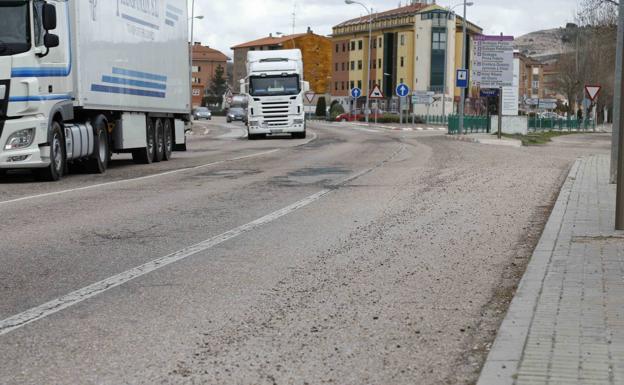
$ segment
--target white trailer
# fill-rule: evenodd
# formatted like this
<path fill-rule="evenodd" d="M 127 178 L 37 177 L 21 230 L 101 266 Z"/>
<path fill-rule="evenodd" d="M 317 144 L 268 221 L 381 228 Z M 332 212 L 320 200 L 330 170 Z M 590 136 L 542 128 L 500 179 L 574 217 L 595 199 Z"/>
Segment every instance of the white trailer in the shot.
<path fill-rule="evenodd" d="M 190 119 L 190 76 L 186 0 L 112 1 L 84 0 L 0 0 L 0 82 L 0 172 L 12 169 L 33 169 L 42 179 L 57 180 L 67 171 L 67 163 L 82 163 L 93 172 L 104 173 L 112 153 L 131 153 L 136 163 L 150 163 L 170 159 L 173 150 L 186 150 L 185 126 Z"/>
<path fill-rule="evenodd" d="M 241 80 L 241 93 L 247 96 L 248 100 L 247 118 L 248 136 L 250 140 L 257 139 L 268 134 L 275 134 L 290 133 L 295 138 L 306 138 L 306 127 L 304 105 L 304 95 L 309 89 L 309 83 L 304 80 L 302 55 L 300 49 L 293 50 L 253 51 L 248 52 L 247 63 L 247 77 Z"/>

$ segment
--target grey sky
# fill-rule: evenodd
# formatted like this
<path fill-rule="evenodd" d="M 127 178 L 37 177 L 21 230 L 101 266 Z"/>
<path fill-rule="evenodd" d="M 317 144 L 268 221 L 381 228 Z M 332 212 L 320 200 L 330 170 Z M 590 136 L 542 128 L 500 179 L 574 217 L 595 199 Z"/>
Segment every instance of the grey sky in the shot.
<path fill-rule="evenodd" d="M 196 14 L 205 16 L 204 20 L 198 21 L 195 25 L 195 40 L 231 55 L 229 47 L 277 32 L 292 33 L 292 13 L 296 2 L 296 33 L 304 32 L 309 25 L 316 34 L 331 34 L 331 27 L 345 20 L 363 15 L 365 10 L 359 5 L 346 5 L 343 0 L 195 0 Z M 486 34 L 506 34 L 518 36 L 536 30 L 558 27 L 572 20 L 579 0 L 472 0 L 476 4 L 468 9 L 468 19 L 484 28 Z M 399 0 L 362 0 L 377 11 L 382 11 L 398 7 Z M 438 5 L 450 6 L 463 2 L 460 0 L 437 0 Z M 461 12 L 460 6 L 455 11 Z"/>

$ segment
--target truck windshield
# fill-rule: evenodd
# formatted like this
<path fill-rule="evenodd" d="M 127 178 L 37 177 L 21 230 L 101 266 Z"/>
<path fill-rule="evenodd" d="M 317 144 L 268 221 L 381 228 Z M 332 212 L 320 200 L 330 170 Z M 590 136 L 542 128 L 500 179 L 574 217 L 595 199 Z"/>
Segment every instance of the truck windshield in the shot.
<path fill-rule="evenodd" d="M 268 96 L 291 95 L 296 95 L 300 93 L 299 75 L 290 75 L 288 76 L 278 76 L 256 77 L 251 77 L 250 82 L 250 94 L 253 96 Z"/>
<path fill-rule="evenodd" d="M 12 55 L 28 51 L 31 45 L 29 22 L 28 0 L 0 0 L 0 35 L 0 56 Z"/>

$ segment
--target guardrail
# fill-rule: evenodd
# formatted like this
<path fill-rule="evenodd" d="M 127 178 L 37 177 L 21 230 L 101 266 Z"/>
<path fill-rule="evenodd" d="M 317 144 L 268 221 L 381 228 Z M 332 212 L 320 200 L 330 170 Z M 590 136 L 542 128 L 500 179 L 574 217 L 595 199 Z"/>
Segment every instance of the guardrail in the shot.
<path fill-rule="evenodd" d="M 595 131 L 596 127 L 596 122 L 592 119 L 579 120 L 571 117 L 565 118 L 550 118 L 528 117 L 528 129 L 535 132 L 539 131 L 556 130 L 566 130 L 570 131 L 574 130 L 581 131 L 588 131 L 590 130 Z"/>

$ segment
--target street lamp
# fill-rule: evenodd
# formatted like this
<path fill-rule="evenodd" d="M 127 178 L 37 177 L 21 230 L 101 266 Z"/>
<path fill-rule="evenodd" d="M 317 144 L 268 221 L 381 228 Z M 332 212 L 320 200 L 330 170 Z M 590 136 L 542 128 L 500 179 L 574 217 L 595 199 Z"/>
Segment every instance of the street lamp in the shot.
<path fill-rule="evenodd" d="M 192 100 L 192 96 L 193 90 L 192 92 L 193 83 L 192 79 L 193 71 L 193 64 L 194 32 L 194 20 L 196 19 L 200 20 L 204 18 L 204 16 L 195 16 L 194 12 L 194 8 L 195 0 L 193 0 L 191 6 L 191 16 L 189 19 L 191 22 L 190 44 L 189 61 L 189 81 L 191 90 L 191 94 L 190 107 L 192 108 L 193 101 Z"/>
<path fill-rule="evenodd" d="M 448 65 L 448 32 L 447 35 L 445 53 L 445 62 L 444 73 L 445 73 L 443 81 L 443 100 L 442 113 L 443 117 L 446 117 L 446 100 L 447 84 L 447 80 L 448 74 L 446 73 Z M 459 6 L 465 5 L 469 7 L 474 5 L 474 2 L 463 2 L 465 3 L 460 3 L 448 8 L 449 13 L 453 13 L 453 10 Z M 464 13 L 464 22 L 465 24 L 465 11 Z M 465 48 L 462 48 L 462 53 L 463 53 Z M 465 43 L 465 35 L 464 37 L 464 45 Z M 464 23 L 464 28 L 466 27 Z M 462 64 L 463 67 L 463 61 Z M 448 14 L 447 17 L 448 19 Z M 465 28 L 464 32 L 465 33 Z"/>
<path fill-rule="evenodd" d="M 458 5 L 463 5 L 463 20 L 462 27 L 463 31 L 462 36 L 462 60 L 461 64 L 463 69 L 464 69 L 466 58 L 466 19 L 467 7 L 474 4 L 471 2 L 465 2 Z M 459 130 L 459 135 L 463 134 L 464 123 L 465 101 L 465 91 L 463 88 L 461 92 L 460 103 Z M 498 96 L 502 98 L 502 95 Z"/>
<path fill-rule="evenodd" d="M 353 4 L 357 4 L 361 6 L 365 9 L 369 16 L 369 29 L 368 52 L 368 69 L 367 73 L 366 94 L 366 98 L 365 119 L 366 123 L 369 123 L 369 114 L 370 92 L 370 87 L 371 79 L 370 81 L 371 71 L 371 66 L 372 44 L 372 9 L 369 9 L 367 6 L 360 2 L 351 0 L 345 0 L 345 3 L 349 5 Z"/>

